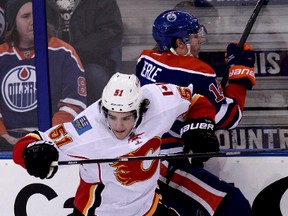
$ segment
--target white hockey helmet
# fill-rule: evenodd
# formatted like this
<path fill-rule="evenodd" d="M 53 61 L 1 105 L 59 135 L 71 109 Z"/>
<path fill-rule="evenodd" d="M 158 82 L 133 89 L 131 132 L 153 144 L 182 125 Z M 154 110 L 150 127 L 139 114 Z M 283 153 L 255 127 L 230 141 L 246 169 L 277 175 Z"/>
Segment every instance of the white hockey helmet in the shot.
<path fill-rule="evenodd" d="M 123 74 L 118 72 L 112 76 L 107 84 L 104 89 L 102 95 L 102 106 L 111 111 L 120 112 L 129 112 L 135 110 L 137 111 L 137 117 L 139 114 L 140 104 L 142 101 L 142 97 L 139 79 L 133 74 Z"/>

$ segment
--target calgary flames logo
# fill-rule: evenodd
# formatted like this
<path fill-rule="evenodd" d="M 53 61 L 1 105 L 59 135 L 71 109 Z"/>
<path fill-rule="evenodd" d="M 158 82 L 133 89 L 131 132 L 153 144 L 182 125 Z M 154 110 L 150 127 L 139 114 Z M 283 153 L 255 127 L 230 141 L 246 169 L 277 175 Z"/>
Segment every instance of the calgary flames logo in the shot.
<path fill-rule="evenodd" d="M 116 167 L 115 174 L 117 180 L 122 184 L 128 186 L 133 184 L 137 182 L 144 181 L 152 177 L 155 173 L 157 169 L 159 162 L 158 160 L 154 160 L 144 161 L 138 160 L 140 161 L 120 162 L 115 162 L 109 166 Z M 157 138 L 153 138 L 144 145 L 138 149 L 128 154 L 122 156 L 125 157 L 129 157 L 144 156 L 148 154 L 150 151 L 150 153 L 154 153 L 160 146 L 161 139 Z"/>

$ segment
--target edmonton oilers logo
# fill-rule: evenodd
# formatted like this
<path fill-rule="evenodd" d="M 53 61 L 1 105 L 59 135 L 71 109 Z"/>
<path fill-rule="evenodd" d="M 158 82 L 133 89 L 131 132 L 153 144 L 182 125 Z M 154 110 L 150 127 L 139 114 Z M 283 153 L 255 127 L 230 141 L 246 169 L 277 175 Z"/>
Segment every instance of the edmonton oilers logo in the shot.
<path fill-rule="evenodd" d="M 34 66 L 25 65 L 23 66 L 19 66 L 9 71 L 4 78 L 2 84 L 1 88 L 1 92 L 5 101 L 6 105 L 12 110 L 18 112 L 26 112 L 35 109 L 37 106 L 37 101 L 36 78 L 36 72 Z"/>
<path fill-rule="evenodd" d="M 173 12 L 169 12 L 167 15 L 166 19 L 170 22 L 174 22 L 177 18 L 177 15 Z"/>

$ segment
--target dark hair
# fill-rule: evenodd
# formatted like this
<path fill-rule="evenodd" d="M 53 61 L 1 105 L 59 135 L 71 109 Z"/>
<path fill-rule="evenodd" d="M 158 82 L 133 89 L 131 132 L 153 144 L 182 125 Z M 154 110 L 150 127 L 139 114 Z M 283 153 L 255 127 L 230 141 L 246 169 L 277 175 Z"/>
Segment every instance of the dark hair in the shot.
<path fill-rule="evenodd" d="M 177 38 L 172 38 L 171 45 L 171 46 L 173 49 L 177 48 L 177 42 L 176 44 Z M 161 52 L 161 51 L 158 44 L 157 44 L 151 49 L 155 51 Z"/>
<path fill-rule="evenodd" d="M 140 105 L 139 116 L 138 120 L 135 127 L 139 127 L 137 126 L 141 123 L 143 116 L 144 113 L 147 112 L 148 108 L 148 106 L 150 103 L 149 99 L 144 99 L 141 103 Z"/>

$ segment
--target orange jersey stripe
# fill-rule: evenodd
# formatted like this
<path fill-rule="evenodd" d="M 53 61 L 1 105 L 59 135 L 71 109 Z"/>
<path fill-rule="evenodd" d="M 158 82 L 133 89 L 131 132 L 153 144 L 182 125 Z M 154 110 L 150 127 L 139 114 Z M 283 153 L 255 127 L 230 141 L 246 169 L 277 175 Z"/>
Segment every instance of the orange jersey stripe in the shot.
<path fill-rule="evenodd" d="M 154 196 L 151 208 L 148 210 L 149 211 L 145 213 L 144 216 L 153 216 L 153 215 L 157 208 L 159 202 L 160 196 L 158 193 L 155 193 L 155 196 Z"/>

